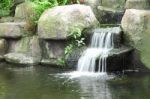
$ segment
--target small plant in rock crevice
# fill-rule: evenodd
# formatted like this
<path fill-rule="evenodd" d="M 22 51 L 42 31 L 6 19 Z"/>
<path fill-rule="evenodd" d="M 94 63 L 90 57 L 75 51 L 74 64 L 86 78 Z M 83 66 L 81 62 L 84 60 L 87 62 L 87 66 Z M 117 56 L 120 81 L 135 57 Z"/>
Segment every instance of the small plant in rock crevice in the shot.
<path fill-rule="evenodd" d="M 85 42 L 85 34 L 84 36 L 80 28 L 76 27 L 72 27 L 71 30 L 72 30 L 68 35 L 68 39 L 69 39 L 67 43 L 68 43 L 64 50 L 64 58 L 61 58 L 57 60 L 57 62 L 59 66 L 63 66 L 63 68 L 66 64 L 66 60 L 69 56 L 73 50 L 73 49 L 78 48 L 79 48 L 85 45 L 84 40 Z"/>
<path fill-rule="evenodd" d="M 78 48 L 83 46 L 86 44 L 84 43 L 85 37 L 82 32 L 80 28 L 76 27 L 75 27 L 71 30 L 73 31 L 69 34 L 68 35 L 68 36 L 70 40 L 68 43 L 68 44 L 65 49 L 65 58 L 67 58 L 70 54 L 74 48 Z"/>

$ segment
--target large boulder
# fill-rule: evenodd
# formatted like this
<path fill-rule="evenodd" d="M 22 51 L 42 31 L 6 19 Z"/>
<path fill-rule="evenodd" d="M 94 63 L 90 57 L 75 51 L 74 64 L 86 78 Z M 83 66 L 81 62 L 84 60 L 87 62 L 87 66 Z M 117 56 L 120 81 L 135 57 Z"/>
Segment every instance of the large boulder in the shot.
<path fill-rule="evenodd" d="M 0 23 L 0 37 L 5 38 L 18 38 L 24 36 L 33 35 L 33 33 L 30 29 L 30 27 L 29 29 L 26 22 L 7 22 L 5 23 Z"/>
<path fill-rule="evenodd" d="M 150 9 L 150 0 L 127 0 L 126 5 L 126 9 Z"/>
<path fill-rule="evenodd" d="M 132 9 L 128 9 L 127 11 L 126 9 L 125 15 L 123 17 L 122 22 L 121 24 L 123 29 L 125 33 L 125 39 L 127 43 L 127 44 L 132 46 L 138 50 L 140 55 L 141 60 L 150 70 L 150 54 L 149 56 L 150 50 L 149 51 L 150 47 L 150 43 L 149 45 L 150 39 L 149 40 L 150 34 L 150 10 L 140 10 Z"/>
<path fill-rule="evenodd" d="M 40 18 L 38 24 L 38 34 L 40 38 L 47 39 L 52 39 L 56 40 L 61 39 L 65 39 L 69 36 L 67 35 L 75 30 L 73 29 L 80 29 L 82 32 L 82 30 L 96 26 L 98 23 L 97 19 L 96 19 L 94 14 L 93 13 L 93 12 L 89 6 L 88 6 L 77 4 L 74 5 L 60 6 L 59 6 L 52 8 L 49 9 L 44 12 Z"/>
<path fill-rule="evenodd" d="M 8 45 L 6 40 L 4 39 L 0 39 L 0 61 L 4 59 L 3 56 L 4 55 L 5 55 L 8 49 Z"/>
<path fill-rule="evenodd" d="M 39 44 L 39 41 L 37 36 L 32 36 L 34 37 L 25 37 L 20 40 L 11 40 L 7 41 L 9 42 L 9 45 L 8 54 L 7 54 L 4 56 L 6 61 L 12 63 L 23 64 L 27 65 L 31 65 L 38 64 L 40 62 L 41 58 L 41 52 Z"/>

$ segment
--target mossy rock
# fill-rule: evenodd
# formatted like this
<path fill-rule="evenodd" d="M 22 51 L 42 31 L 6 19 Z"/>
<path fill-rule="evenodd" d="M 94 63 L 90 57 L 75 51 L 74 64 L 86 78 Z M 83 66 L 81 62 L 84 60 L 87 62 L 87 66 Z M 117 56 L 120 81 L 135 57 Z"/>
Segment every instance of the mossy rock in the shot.
<path fill-rule="evenodd" d="M 0 37 L 5 38 L 18 38 L 26 36 L 30 36 L 34 34 L 33 32 L 28 26 L 26 22 L 6 22 L 4 23 L 0 23 Z"/>
<path fill-rule="evenodd" d="M 149 45 L 150 39 L 149 40 L 150 34 L 150 11 L 148 10 L 141 10 L 131 9 L 127 9 L 124 16 L 122 20 L 122 25 L 121 23 L 124 33 L 125 31 L 125 37 L 124 37 L 127 44 L 131 46 L 132 46 L 137 49 L 141 57 L 140 57 L 142 62 L 146 65 L 145 66 L 149 68 L 150 70 L 150 54 L 149 56 L 150 50 L 149 51 L 150 47 L 150 43 Z"/>
<path fill-rule="evenodd" d="M 39 40 L 37 36 L 32 36 L 30 37 L 23 37 L 22 39 L 18 40 L 15 39 L 11 41 L 9 41 L 9 47 L 8 54 L 5 55 L 5 59 L 7 62 L 14 63 L 29 65 L 34 64 L 39 64 L 41 59 L 41 49 L 39 44 Z"/>
<path fill-rule="evenodd" d="M 21 21 L 32 20 L 33 16 L 34 18 L 35 13 L 34 9 L 36 5 L 32 2 L 25 2 L 23 3 L 22 3 L 16 6 L 15 15 L 15 21 Z"/>
<path fill-rule="evenodd" d="M 55 39 L 53 40 L 67 39 L 69 34 L 70 33 L 74 31 L 74 29 L 80 29 L 81 31 L 87 28 L 90 28 L 95 26 L 99 23 L 98 22 L 90 7 L 88 6 L 76 4 L 75 5 L 59 6 L 52 8 L 49 9 L 44 12 L 40 18 L 38 22 L 38 34 L 40 38 L 45 39 Z"/>

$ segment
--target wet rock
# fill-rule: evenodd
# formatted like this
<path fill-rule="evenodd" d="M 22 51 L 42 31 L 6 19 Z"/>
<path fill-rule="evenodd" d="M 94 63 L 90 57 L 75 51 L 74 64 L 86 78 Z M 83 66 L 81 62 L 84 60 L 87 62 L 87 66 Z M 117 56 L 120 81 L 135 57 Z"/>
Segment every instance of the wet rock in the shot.
<path fill-rule="evenodd" d="M 126 5 L 126 9 L 150 9 L 150 0 L 127 0 Z"/>
<path fill-rule="evenodd" d="M 8 54 L 5 55 L 5 59 L 7 62 L 14 63 L 29 65 L 33 64 L 31 65 L 39 64 L 41 59 L 41 50 L 39 45 L 39 41 L 37 36 L 32 36 L 34 37 L 25 37 L 21 39 L 16 41 L 16 39 L 8 40 L 9 41 L 9 45 Z"/>
<path fill-rule="evenodd" d="M 116 49 L 116 48 L 111 50 L 108 55 L 107 59 L 106 60 L 107 67 L 105 68 L 107 68 L 107 72 L 118 71 L 126 70 L 131 69 L 133 70 L 134 68 L 135 70 L 134 66 L 130 65 L 132 64 L 132 60 L 131 62 L 132 58 L 133 48 L 124 46 L 120 46 L 122 47 Z M 95 71 L 98 71 L 99 67 L 99 57 L 96 61 L 96 64 Z"/>
<path fill-rule="evenodd" d="M 98 6 L 98 14 L 99 12 L 98 16 L 99 17 L 97 17 L 101 24 L 119 24 L 121 21 L 122 17 L 124 13 L 124 10 L 119 10 L 121 9 L 117 10 L 119 9 L 114 9 L 101 6 Z"/>
<path fill-rule="evenodd" d="M 7 22 L 5 23 L 0 23 L 0 37 L 5 38 L 19 38 L 25 36 L 33 35 L 33 32 L 29 30 L 26 23 L 24 22 Z"/>
<path fill-rule="evenodd" d="M 133 70 L 135 69 L 133 65 L 132 64 L 132 57 L 133 51 L 134 51 L 132 47 L 128 47 L 122 46 L 122 47 L 115 49 L 112 50 L 109 55 L 107 59 L 107 71 L 109 72 L 113 71 L 117 71 L 128 70 L 128 69 Z"/>
<path fill-rule="evenodd" d="M 84 51 L 85 51 L 87 47 L 81 47 L 83 48 L 79 48 L 73 49 L 73 50 L 66 60 L 66 62 L 68 66 L 68 67 L 73 68 L 77 68 L 77 64 L 79 59 Z"/>
<path fill-rule="evenodd" d="M 147 53 L 150 53 L 150 43 L 149 45 L 150 39 L 149 40 L 150 34 L 150 11 L 148 10 L 143 10 L 131 9 L 127 9 L 124 16 L 122 20 L 122 25 L 121 23 L 124 33 L 125 37 L 124 35 L 125 42 L 129 45 L 132 46 L 137 49 L 137 50 L 140 55 L 140 59 L 146 66 L 146 67 L 150 68 L 150 55 Z"/>
<path fill-rule="evenodd" d="M 55 40 L 62 39 L 67 39 L 69 33 L 73 32 L 78 29 L 82 30 L 81 31 L 87 28 L 91 28 L 97 25 L 98 23 L 98 22 L 95 17 L 95 16 L 92 11 L 90 7 L 88 6 L 76 4 L 74 5 L 59 6 L 52 8 L 51 8 L 45 11 L 40 18 L 38 24 L 38 34 L 40 38 L 47 39 L 51 39 Z"/>
<path fill-rule="evenodd" d="M 36 63 L 33 61 L 33 57 L 31 57 L 25 54 L 19 53 L 11 53 L 7 54 L 4 56 L 6 61 L 12 63 L 18 64 L 29 65 L 33 65 Z"/>

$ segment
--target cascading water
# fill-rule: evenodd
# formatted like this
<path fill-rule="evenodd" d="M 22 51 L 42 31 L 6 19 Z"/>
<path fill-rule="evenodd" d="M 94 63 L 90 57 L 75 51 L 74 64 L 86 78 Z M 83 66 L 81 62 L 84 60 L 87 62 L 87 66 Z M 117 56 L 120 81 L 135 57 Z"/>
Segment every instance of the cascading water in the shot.
<path fill-rule="evenodd" d="M 84 52 L 82 56 L 80 58 L 78 62 L 78 65 L 77 70 L 80 72 L 95 72 L 96 68 L 96 65 L 98 59 L 98 68 L 97 72 L 104 72 L 102 73 L 106 72 L 107 66 L 107 58 L 110 51 L 110 50 L 114 48 L 113 35 L 114 34 L 110 32 L 106 32 L 104 31 L 102 32 L 95 32 L 93 35 L 90 47 L 85 51 Z"/>

